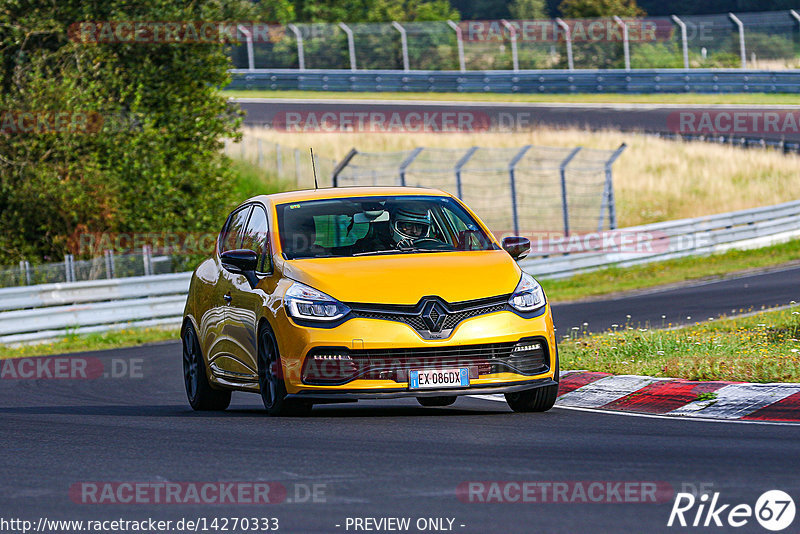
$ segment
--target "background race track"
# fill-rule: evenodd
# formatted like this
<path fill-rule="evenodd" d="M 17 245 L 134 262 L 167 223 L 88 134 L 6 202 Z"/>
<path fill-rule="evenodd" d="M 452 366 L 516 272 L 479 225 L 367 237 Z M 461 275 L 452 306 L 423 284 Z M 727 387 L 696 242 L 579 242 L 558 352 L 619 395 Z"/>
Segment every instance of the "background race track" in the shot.
<path fill-rule="evenodd" d="M 392 101 L 338 99 L 322 100 L 242 98 L 236 100 L 247 113 L 245 124 L 249 126 L 271 126 L 274 119 L 289 111 L 304 113 L 309 112 L 398 112 L 402 113 L 426 111 L 435 112 L 475 111 L 485 113 L 497 123 L 514 126 L 524 119 L 524 129 L 537 126 L 588 128 L 594 130 L 642 131 L 652 133 L 677 133 L 675 126 L 679 124 L 677 113 L 687 111 L 696 113 L 745 110 L 778 111 L 799 110 L 799 106 L 723 105 L 617 104 L 560 104 L 538 103 L 442 102 L 398 100 Z M 800 131 L 787 129 L 780 132 L 760 132 L 738 133 L 747 137 L 800 142 Z"/>

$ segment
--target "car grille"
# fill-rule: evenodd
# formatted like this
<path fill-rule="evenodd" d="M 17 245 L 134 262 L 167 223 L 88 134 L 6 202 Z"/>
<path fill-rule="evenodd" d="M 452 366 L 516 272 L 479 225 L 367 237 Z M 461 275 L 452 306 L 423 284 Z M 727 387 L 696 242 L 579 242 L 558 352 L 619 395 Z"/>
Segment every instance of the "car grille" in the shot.
<path fill-rule="evenodd" d="M 448 337 L 452 330 L 464 320 L 478 316 L 506 310 L 508 295 L 458 303 L 448 303 L 437 297 L 424 297 L 417 305 L 409 306 L 391 306 L 355 303 L 347 303 L 355 317 L 402 322 L 412 327 L 425 338 L 434 337 Z M 429 320 L 436 324 L 434 328 L 425 320 L 426 304 L 438 304 L 429 311 Z M 438 320 L 441 315 L 445 316 L 439 324 Z M 440 333 L 441 335 L 431 336 L 431 333 Z"/>
<path fill-rule="evenodd" d="M 356 379 L 392 380 L 398 382 L 407 382 L 410 369 L 438 369 L 467 367 L 470 372 L 470 378 L 476 379 L 483 375 L 506 372 L 529 376 L 543 373 L 549 369 L 548 346 L 544 338 L 524 338 L 518 342 L 435 347 L 362 350 L 353 350 L 317 348 L 307 357 L 303 372 L 303 382 L 311 384 L 341 384 Z M 318 368 L 314 356 L 324 360 L 325 368 Z"/>

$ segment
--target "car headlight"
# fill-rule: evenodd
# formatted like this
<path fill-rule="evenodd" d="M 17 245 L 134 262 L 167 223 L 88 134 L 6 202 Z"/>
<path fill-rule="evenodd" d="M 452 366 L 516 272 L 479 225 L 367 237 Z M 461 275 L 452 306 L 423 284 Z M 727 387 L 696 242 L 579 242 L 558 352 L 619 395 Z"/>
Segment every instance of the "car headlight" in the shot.
<path fill-rule="evenodd" d="M 293 282 L 285 294 L 284 301 L 289 314 L 296 319 L 318 321 L 335 321 L 350 312 L 350 308 L 337 300 L 318 290 L 298 282 Z"/>
<path fill-rule="evenodd" d="M 523 272 L 519 283 L 507 303 L 515 309 L 522 312 L 530 312 L 543 307 L 546 303 L 546 298 L 543 290 L 538 282 L 530 275 Z"/>

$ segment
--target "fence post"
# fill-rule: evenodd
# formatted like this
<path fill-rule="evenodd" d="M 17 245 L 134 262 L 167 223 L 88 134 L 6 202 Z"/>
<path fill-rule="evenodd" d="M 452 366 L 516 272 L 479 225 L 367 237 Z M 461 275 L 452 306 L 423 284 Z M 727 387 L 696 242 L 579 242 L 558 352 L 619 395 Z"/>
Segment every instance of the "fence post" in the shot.
<path fill-rule="evenodd" d="M 515 28 L 510 24 L 508 20 L 502 18 L 501 22 L 505 28 L 509 30 L 511 43 L 512 53 L 512 63 L 514 72 L 518 72 L 519 70 L 518 52 L 517 43 L 517 33 Z"/>
<path fill-rule="evenodd" d="M 515 173 L 516 166 L 532 146 L 533 145 L 526 145 L 515 155 L 509 163 L 509 177 L 511 193 L 512 207 L 512 215 L 515 235 L 519 235 L 519 223 L 516 188 Z"/>
<path fill-rule="evenodd" d="M 22 260 L 20 263 L 21 278 L 23 279 L 26 285 L 31 285 L 31 278 L 30 263 L 26 260 Z"/>
<path fill-rule="evenodd" d="M 295 170 L 295 185 L 299 187 L 300 173 L 300 152 L 299 148 L 294 150 Z"/>
<path fill-rule="evenodd" d="M 252 33 L 243 25 L 238 25 L 238 30 L 244 34 L 246 39 L 246 43 L 248 59 L 248 70 L 252 71 L 255 69 L 254 62 L 254 57 L 253 40 Z"/>
<path fill-rule="evenodd" d="M 288 24 L 288 28 L 293 32 L 296 38 L 297 47 L 298 55 L 298 62 L 299 70 L 305 70 L 304 45 L 302 35 L 299 29 L 296 25 L 292 24 Z"/>
<path fill-rule="evenodd" d="M 630 58 L 629 39 L 628 28 L 626 23 L 618 16 L 614 15 L 614 19 L 618 25 L 622 28 L 623 34 L 623 44 L 625 67 L 626 72 L 631 70 Z"/>
<path fill-rule="evenodd" d="M 574 70 L 574 66 L 572 44 L 571 31 L 569 27 L 564 20 L 560 18 L 556 18 L 555 20 L 558 25 L 565 31 L 565 38 L 567 54 L 568 66 L 568 70 Z"/>
<path fill-rule="evenodd" d="M 416 158 L 423 150 L 423 147 L 416 147 L 409 155 L 400 165 L 398 169 L 399 173 L 400 183 L 401 187 L 406 185 L 406 169 Z"/>
<path fill-rule="evenodd" d="M 741 68 L 746 70 L 747 66 L 747 62 L 745 40 L 744 30 L 744 26 L 741 20 L 737 16 L 732 13 L 728 13 L 730 18 L 738 28 L 741 63 Z"/>
<path fill-rule="evenodd" d="M 259 137 L 259 139 L 257 139 L 257 158 L 258 166 L 263 169 L 264 167 L 263 152 L 262 141 Z"/>
<path fill-rule="evenodd" d="M 332 183 L 333 187 L 338 187 L 338 181 L 339 175 L 349 163 L 352 159 L 358 152 L 354 147 L 345 156 L 342 161 L 337 164 L 333 170 L 332 175 Z"/>
<path fill-rule="evenodd" d="M 562 207 L 563 223 L 565 236 L 570 236 L 567 189 L 566 176 L 566 167 L 582 148 L 579 146 L 572 150 L 568 156 L 560 163 L 559 167 L 562 201 Z"/>
<path fill-rule="evenodd" d="M 447 20 L 447 24 L 455 31 L 457 39 L 457 45 L 459 61 L 460 71 L 465 73 L 466 69 L 463 39 L 461 27 L 451 20 Z"/>
<path fill-rule="evenodd" d="M 672 20 L 680 27 L 681 33 L 682 47 L 684 67 L 686 69 L 690 69 L 688 51 L 688 47 L 687 28 L 685 23 L 675 15 L 671 15 Z"/>
<path fill-rule="evenodd" d="M 144 245 L 142 248 L 143 257 L 144 275 L 147 276 L 152 276 L 152 265 L 151 250 L 149 245 Z"/>
<path fill-rule="evenodd" d="M 602 199 L 600 217 L 598 227 L 598 231 L 602 231 L 602 224 L 604 216 L 605 207 L 607 205 L 609 221 L 609 229 L 614 230 L 617 226 L 616 217 L 615 200 L 613 188 L 612 169 L 613 164 L 625 149 L 627 145 L 623 142 L 618 149 L 614 152 L 604 164 L 605 170 L 605 179 L 603 201 Z"/>
<path fill-rule="evenodd" d="M 407 72 L 410 70 L 409 63 L 409 59 L 407 37 L 406 31 L 402 25 L 395 21 L 392 21 L 392 26 L 400 32 L 403 64 L 404 71 Z"/>
<path fill-rule="evenodd" d="M 478 149 L 477 145 L 468 149 L 464 156 L 458 160 L 454 169 L 455 173 L 457 192 L 457 197 L 463 200 L 463 195 L 461 175 L 461 170 Z"/>
<path fill-rule="evenodd" d="M 350 61 L 351 71 L 357 71 L 356 63 L 356 59 L 354 42 L 354 38 L 352 30 L 345 23 L 341 22 L 337 25 L 345 32 L 347 36 L 348 46 Z"/>
<path fill-rule="evenodd" d="M 276 166 L 277 174 L 279 178 L 282 176 L 282 161 L 280 145 L 277 142 L 275 146 L 276 156 Z"/>
<path fill-rule="evenodd" d="M 65 254 L 65 276 L 66 282 L 75 282 L 75 275 L 74 258 L 72 254 Z"/>
<path fill-rule="evenodd" d="M 796 10 L 792 9 L 790 9 L 790 14 L 800 25 L 800 15 Z"/>
<path fill-rule="evenodd" d="M 105 250 L 104 253 L 107 279 L 111 279 L 115 278 L 114 258 L 114 254 L 112 250 Z"/>

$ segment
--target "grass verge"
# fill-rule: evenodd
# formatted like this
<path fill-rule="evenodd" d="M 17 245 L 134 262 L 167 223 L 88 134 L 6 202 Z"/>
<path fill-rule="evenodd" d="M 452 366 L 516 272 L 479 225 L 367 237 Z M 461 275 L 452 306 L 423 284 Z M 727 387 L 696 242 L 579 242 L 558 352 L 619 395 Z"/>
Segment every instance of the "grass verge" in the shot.
<path fill-rule="evenodd" d="M 579 369 L 616 374 L 630 374 L 698 380 L 718 380 L 756 382 L 800 382 L 800 307 L 794 306 L 783 310 L 764 312 L 745 317 L 704 323 L 681 329 L 635 329 L 625 325 L 607 333 L 578 337 L 575 331 L 558 345 L 562 369 Z"/>
<path fill-rule="evenodd" d="M 627 291 L 651 288 L 663 285 L 717 277 L 743 271 L 772 267 L 795 261 L 800 257 L 800 239 L 784 243 L 751 250 L 734 250 L 702 257 L 688 257 L 624 268 L 609 268 L 588 273 L 576 275 L 567 279 L 541 281 L 549 298 L 554 301 L 569 301 Z"/>
<path fill-rule="evenodd" d="M 134 328 L 87 334 L 73 333 L 54 341 L 40 344 L 11 347 L 0 345 L 0 359 L 39 356 L 68 353 L 83 352 L 138 346 L 143 344 L 166 341 L 177 341 L 180 335 L 178 326 L 173 328 Z"/>
<path fill-rule="evenodd" d="M 417 93 L 395 92 L 335 92 L 290 90 L 286 91 L 252 90 L 223 90 L 224 94 L 232 98 L 281 98 L 306 99 L 356 99 L 391 100 L 419 100 L 457 102 L 471 102 L 475 101 L 488 102 L 572 103 L 669 104 L 726 104 L 796 105 L 799 101 L 796 94 L 749 93 L 721 94 L 684 93 L 648 94 L 528 94 L 482 93 L 437 93 L 431 92 Z"/>

